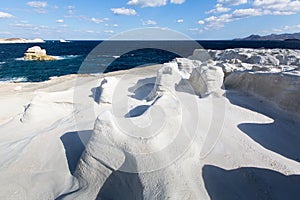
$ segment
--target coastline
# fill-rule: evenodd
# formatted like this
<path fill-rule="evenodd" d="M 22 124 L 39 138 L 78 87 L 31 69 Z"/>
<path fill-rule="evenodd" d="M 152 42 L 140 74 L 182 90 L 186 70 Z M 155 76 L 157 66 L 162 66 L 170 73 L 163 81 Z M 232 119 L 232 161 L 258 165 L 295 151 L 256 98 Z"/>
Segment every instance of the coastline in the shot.
<path fill-rule="evenodd" d="M 29 39 L 17 38 L 13 38 L 1 39 L 0 37 L 0 44 L 13 44 L 28 43 L 44 43 L 46 42 L 42 39 L 38 38 L 34 39 Z"/>
<path fill-rule="evenodd" d="M 15 188 L 26 194 L 26 198 L 35 200 L 38 193 L 40 199 L 45 197 L 69 199 L 95 198 L 109 194 L 115 197 L 133 198 L 141 188 L 146 196 L 155 195 L 184 198 L 186 194 L 194 199 L 208 199 L 211 194 L 220 194 L 220 190 L 214 193 L 211 184 L 217 184 L 222 188 L 227 187 L 231 194 L 241 194 L 246 192 L 248 197 L 256 197 L 256 193 L 248 192 L 260 188 L 268 191 L 275 197 L 281 194 L 277 189 L 282 182 L 281 177 L 287 180 L 285 187 L 290 188 L 292 196 L 298 193 L 298 179 L 288 179 L 292 175 L 296 177 L 300 174 L 299 153 L 295 151 L 299 144 L 297 133 L 300 127 L 299 120 L 292 115 L 299 116 L 299 107 L 294 107 L 300 93 L 300 84 L 295 84 L 299 79 L 298 67 L 276 65 L 276 61 L 267 56 L 261 58 L 261 64 L 248 64 L 255 58 L 248 48 L 234 51 L 216 51 L 217 61 L 208 60 L 201 61 L 207 53 L 216 53 L 212 51 L 206 52 L 197 49 L 190 58 L 177 58 L 168 63 L 101 74 L 73 74 L 51 78 L 45 82 L 0 83 L 0 112 L 1 166 L 0 175 L 5 181 L 0 181 L 1 187 L 7 190 Z M 119 186 L 118 192 L 98 191 L 110 182 Z M 243 178 L 249 173 L 244 171 L 251 170 L 251 176 L 262 180 L 254 183 Z M 223 179 L 218 176 L 231 176 L 235 169 L 242 175 L 229 179 Z M 154 136 L 130 134 L 147 134 L 157 127 L 161 128 Z M 30 187 L 41 179 L 46 180 L 43 185 Z M 156 184 L 163 185 L 165 189 L 152 191 Z M 134 177 L 140 184 L 130 184 Z M 16 176 L 20 177 L 17 186 L 14 182 Z M 243 62 L 235 60 L 238 55 Z M 255 86 L 263 85 L 262 90 Z M 164 147 L 172 148 L 165 152 Z M 150 122 L 151 128 L 145 129 Z M 268 172 L 261 174 L 261 169 Z M 267 64 L 275 62 L 274 66 Z M 222 86 L 225 78 L 225 88 Z M 277 80 L 276 85 L 271 80 Z M 151 156 L 145 158 L 139 155 Z M 148 153 L 155 151 L 159 154 Z M 185 193 L 180 192 L 183 187 Z M 274 178 L 269 178 L 268 173 Z"/>

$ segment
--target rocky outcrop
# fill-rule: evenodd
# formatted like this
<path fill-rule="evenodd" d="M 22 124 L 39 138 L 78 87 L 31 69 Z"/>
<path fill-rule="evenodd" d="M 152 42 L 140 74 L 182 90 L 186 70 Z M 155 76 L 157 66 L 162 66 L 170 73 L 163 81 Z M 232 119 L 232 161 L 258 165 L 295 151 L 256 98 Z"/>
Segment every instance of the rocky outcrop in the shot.
<path fill-rule="evenodd" d="M 296 69 L 300 67 L 300 50 L 280 49 L 260 49 L 238 48 L 235 49 L 217 50 L 195 50 L 192 56 L 189 57 L 190 61 L 189 62 L 185 61 L 187 63 L 191 66 L 194 61 L 205 62 L 211 60 L 217 63 L 215 64 L 222 68 L 227 77 L 231 72 L 240 71 L 250 71 L 273 72 L 283 72 L 290 71 Z"/>
<path fill-rule="evenodd" d="M 27 60 L 56 60 L 58 59 L 54 57 L 46 54 L 46 50 L 45 49 L 41 49 L 41 47 L 37 46 L 33 46 L 35 47 L 32 47 L 28 49 L 27 50 L 24 55 L 24 59 Z"/>
<path fill-rule="evenodd" d="M 208 63 L 200 67 L 194 69 L 189 79 L 189 82 L 193 88 L 195 94 L 201 97 L 205 97 L 211 95 L 216 96 L 218 97 L 223 95 L 224 94 L 224 90 L 222 90 L 224 75 L 222 68 L 217 66 L 213 63 Z"/>
<path fill-rule="evenodd" d="M 300 113 L 300 106 L 299 102 L 300 96 L 300 80 L 298 75 L 289 73 L 276 73 L 254 72 L 237 72 L 229 75 L 225 80 L 225 84 L 227 89 L 232 89 L 242 91 L 262 98 L 271 102 L 283 110 L 290 112 Z"/>

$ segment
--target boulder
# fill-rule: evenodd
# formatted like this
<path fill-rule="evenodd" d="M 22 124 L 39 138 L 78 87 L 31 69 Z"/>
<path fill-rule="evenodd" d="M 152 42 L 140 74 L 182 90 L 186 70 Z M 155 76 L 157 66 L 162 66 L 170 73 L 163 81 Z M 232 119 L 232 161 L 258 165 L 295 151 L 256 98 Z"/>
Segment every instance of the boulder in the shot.
<path fill-rule="evenodd" d="M 224 90 L 222 88 L 223 84 L 224 74 L 222 68 L 218 66 L 208 64 L 194 69 L 189 80 L 190 85 L 192 86 L 195 94 L 201 97 L 205 97 L 211 95 L 218 97 L 222 96 L 224 94 Z"/>
<path fill-rule="evenodd" d="M 58 59 L 52 56 L 50 56 L 46 54 L 46 50 L 45 49 L 41 49 L 41 47 L 37 46 L 33 46 L 35 47 L 28 48 L 24 55 L 24 59 L 27 60 L 56 60 Z"/>
<path fill-rule="evenodd" d="M 179 70 L 178 69 L 178 64 L 175 62 L 171 62 L 169 63 L 165 63 L 162 68 L 158 70 L 155 85 L 153 89 L 149 95 L 149 99 L 147 100 L 153 100 L 155 97 L 160 96 L 164 93 L 168 92 L 175 93 L 176 88 L 176 84 L 178 84 L 181 80 L 182 78 Z"/>
<path fill-rule="evenodd" d="M 192 73 L 193 69 L 198 67 L 201 66 L 202 62 L 198 60 L 192 60 L 185 58 L 176 58 L 175 61 L 178 65 L 178 68 L 181 74 L 182 78 L 188 79 L 189 78 L 191 73 Z"/>
<path fill-rule="evenodd" d="M 198 60 L 204 62 L 213 58 L 211 56 L 206 49 L 195 49 L 192 56 L 188 57 L 189 59 L 194 60 Z"/>

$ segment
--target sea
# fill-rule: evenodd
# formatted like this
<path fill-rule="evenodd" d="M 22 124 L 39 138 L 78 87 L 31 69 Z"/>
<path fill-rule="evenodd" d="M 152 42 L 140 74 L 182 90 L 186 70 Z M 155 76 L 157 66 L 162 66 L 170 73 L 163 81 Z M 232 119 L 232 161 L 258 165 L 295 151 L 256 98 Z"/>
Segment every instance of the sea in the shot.
<path fill-rule="evenodd" d="M 194 49 L 201 47 L 205 49 L 223 50 L 233 48 L 269 48 L 300 49 L 300 42 L 294 41 L 233 41 L 229 40 L 227 41 L 71 41 L 67 42 L 53 41 L 46 41 L 45 43 L 33 44 L 28 43 L 24 44 L 0 44 L 0 82 L 39 82 L 48 80 L 52 77 L 56 77 L 71 74 L 86 73 L 90 74 L 103 73 L 120 70 L 124 70 L 136 67 L 141 67 L 154 64 L 161 64 L 172 60 L 177 57 L 186 57 L 192 54 Z M 23 59 L 24 54 L 28 48 L 34 46 L 39 46 L 47 51 L 48 55 L 56 56 L 57 60 L 53 61 L 28 61 Z"/>

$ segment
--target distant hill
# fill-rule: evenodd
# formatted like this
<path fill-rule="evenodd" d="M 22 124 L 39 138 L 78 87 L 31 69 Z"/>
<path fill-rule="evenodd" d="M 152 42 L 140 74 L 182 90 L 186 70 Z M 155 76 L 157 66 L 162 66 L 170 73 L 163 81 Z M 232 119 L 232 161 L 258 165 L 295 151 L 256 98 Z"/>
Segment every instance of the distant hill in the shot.
<path fill-rule="evenodd" d="M 264 41 L 268 40 L 283 41 L 296 41 L 300 40 L 300 33 L 294 33 L 290 34 L 287 33 L 283 34 L 273 34 L 264 36 L 256 35 L 251 35 L 245 38 L 241 38 L 235 39 L 233 40 L 251 41 Z"/>
<path fill-rule="evenodd" d="M 32 39 L 16 38 L 0 38 L 0 44 L 11 43 L 41 43 L 46 42 L 42 39 L 38 38 L 31 40 Z"/>

